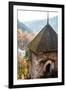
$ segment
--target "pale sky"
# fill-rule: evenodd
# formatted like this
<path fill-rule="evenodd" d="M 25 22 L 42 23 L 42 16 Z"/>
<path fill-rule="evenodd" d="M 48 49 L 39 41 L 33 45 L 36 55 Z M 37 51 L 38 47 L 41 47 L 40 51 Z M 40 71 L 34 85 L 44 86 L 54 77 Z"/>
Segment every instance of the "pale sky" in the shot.
<path fill-rule="evenodd" d="M 35 11 L 25 11 L 19 10 L 18 13 L 18 19 L 20 22 L 24 22 L 36 20 L 42 20 L 47 18 L 47 12 L 43 12 Z M 49 18 L 59 15 L 58 14 L 57 12 L 49 12 Z"/>

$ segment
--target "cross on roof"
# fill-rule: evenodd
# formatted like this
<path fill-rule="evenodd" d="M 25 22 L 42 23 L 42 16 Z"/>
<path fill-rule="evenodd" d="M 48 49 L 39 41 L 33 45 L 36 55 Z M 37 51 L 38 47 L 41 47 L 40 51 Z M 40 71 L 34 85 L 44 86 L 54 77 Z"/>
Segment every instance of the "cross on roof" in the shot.
<path fill-rule="evenodd" d="M 49 24 L 49 12 L 47 12 L 47 24 Z"/>

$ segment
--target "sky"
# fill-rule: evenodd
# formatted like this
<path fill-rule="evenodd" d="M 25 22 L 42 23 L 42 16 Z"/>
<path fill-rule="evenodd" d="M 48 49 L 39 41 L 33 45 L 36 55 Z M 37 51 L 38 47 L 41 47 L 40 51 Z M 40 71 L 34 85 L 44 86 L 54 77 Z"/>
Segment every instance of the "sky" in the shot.
<path fill-rule="evenodd" d="M 36 20 L 40 20 L 48 18 L 47 17 L 47 12 L 41 11 L 42 12 L 36 11 L 23 11 L 25 10 L 21 11 L 23 10 L 18 10 L 18 20 L 21 22 L 26 22 Z M 58 15 L 58 12 L 49 12 L 49 18 L 51 18 Z"/>
<path fill-rule="evenodd" d="M 47 17 L 49 14 L 49 22 L 50 24 L 57 33 L 58 31 L 58 12 L 54 11 L 56 12 L 51 11 L 53 12 L 47 12 L 45 11 L 44 13 L 44 10 L 39 11 L 39 10 L 34 11 L 36 10 L 30 10 L 26 9 L 28 10 L 24 9 L 19 9 L 18 12 L 17 16 L 18 14 L 18 21 L 24 24 L 28 27 L 33 31 L 33 33 L 37 34 L 39 31 L 40 33 L 40 31 L 47 23 Z"/>

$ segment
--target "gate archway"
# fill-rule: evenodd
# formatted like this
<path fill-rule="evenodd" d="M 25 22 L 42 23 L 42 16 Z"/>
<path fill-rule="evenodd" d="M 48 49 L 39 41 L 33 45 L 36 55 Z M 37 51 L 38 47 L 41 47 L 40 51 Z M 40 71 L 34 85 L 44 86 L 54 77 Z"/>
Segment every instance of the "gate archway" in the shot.
<path fill-rule="evenodd" d="M 52 73 L 54 69 L 54 62 L 50 61 L 52 60 L 47 60 L 49 61 L 45 62 L 44 68 L 42 69 L 44 69 L 44 73 L 45 77 L 51 77 Z"/>

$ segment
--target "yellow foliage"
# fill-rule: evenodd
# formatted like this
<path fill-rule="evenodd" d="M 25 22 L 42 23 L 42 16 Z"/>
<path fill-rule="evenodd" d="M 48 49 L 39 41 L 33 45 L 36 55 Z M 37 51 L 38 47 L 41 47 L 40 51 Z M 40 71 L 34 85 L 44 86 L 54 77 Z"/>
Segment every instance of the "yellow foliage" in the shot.
<path fill-rule="evenodd" d="M 28 69 L 27 65 L 28 65 L 26 60 L 21 60 L 18 65 L 19 69 L 18 67 L 18 79 L 25 79 L 25 76 L 26 78 L 28 73 Z"/>

